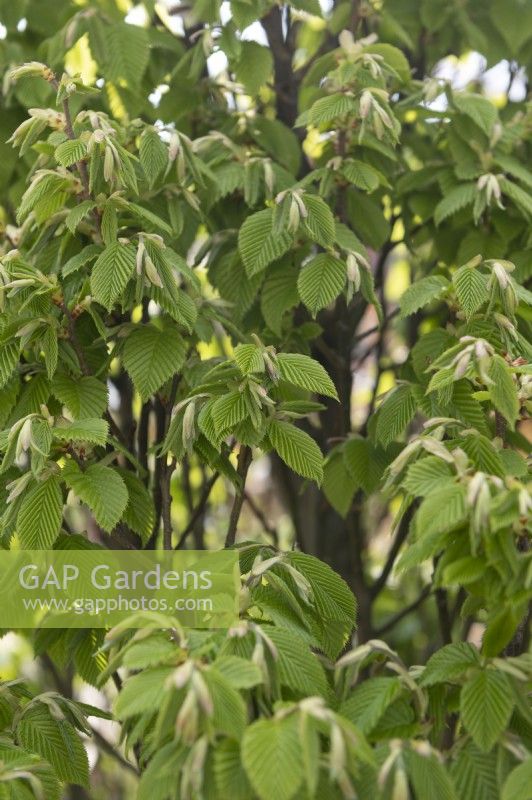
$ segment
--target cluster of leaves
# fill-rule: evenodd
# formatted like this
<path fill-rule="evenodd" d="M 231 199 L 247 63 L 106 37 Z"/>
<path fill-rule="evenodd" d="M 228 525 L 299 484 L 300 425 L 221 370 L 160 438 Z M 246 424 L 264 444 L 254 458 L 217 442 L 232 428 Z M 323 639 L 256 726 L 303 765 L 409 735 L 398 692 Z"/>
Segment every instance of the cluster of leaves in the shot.
<path fill-rule="evenodd" d="M 526 692 L 531 676 L 526 650 L 530 596 L 530 495 L 524 423 L 531 411 L 530 233 L 532 174 L 528 169 L 531 111 L 525 103 L 498 108 L 478 93 L 458 91 L 437 78 L 425 77 L 425 65 L 471 41 L 492 63 L 508 55 L 526 65 L 527 43 L 519 0 L 452 6 L 432 0 L 387 0 L 382 4 L 339 2 L 325 21 L 318 2 L 231 1 L 228 16 L 216 0 L 182 7 L 183 32 L 160 4 L 144 3 L 151 22 L 129 24 L 119 3 L 54 3 L 45 16 L 35 1 L 2 3 L 0 15 L 8 34 L 0 43 L 6 104 L 1 166 L 3 243 L 0 270 L 0 484 L 4 508 L 0 523 L 2 547 L 182 546 L 219 475 L 232 485 L 235 498 L 225 542 L 234 543 L 252 453 L 269 453 L 295 487 L 294 521 L 304 505 L 359 598 L 361 645 L 349 651 L 356 606 L 350 590 L 328 567 L 310 556 L 247 544 L 241 548 L 243 613 L 240 625 L 228 632 L 182 632 L 177 621 L 152 616 L 134 637 L 127 626 L 103 633 L 37 632 L 35 647 L 94 684 L 127 677 L 113 709 L 140 772 L 140 798 L 406 798 L 527 800 L 532 724 Z M 87 770 L 75 728 L 85 733 L 87 708 L 54 694 L 32 696 L 18 684 L 1 690 L 0 798 L 57 797 L 60 781 L 87 783 Z M 398 555 L 397 574 L 417 574 L 438 602 L 444 646 L 422 666 L 411 667 L 384 642 L 375 640 L 372 604 L 387 583 Z M 408 359 L 392 366 L 394 388 L 377 403 L 378 380 L 365 424 L 351 428 L 352 355 L 369 334 L 358 326 L 367 318 L 378 320 L 377 370 L 387 369 L 390 331 L 408 345 Z M 399 508 L 391 554 L 375 583 L 365 554 L 362 507 L 374 513 Z M 180 463 L 198 464 L 206 479 L 199 505 L 179 538 L 172 523 L 172 479 Z M 413 280 L 393 312 L 385 294 L 385 267 L 396 257 L 406 258 Z M 467 632 L 476 621 L 485 627 L 481 648 L 454 639 L 452 610 Z M 246 28 L 260 20 L 270 47 L 242 35 Z M 225 55 L 228 68 L 218 77 L 209 74 L 209 56 Z M 91 513 L 74 514 L 74 495 Z"/>
<path fill-rule="evenodd" d="M 108 633 L 103 648 L 109 661 L 97 679 L 101 686 L 118 669 L 125 679 L 112 711 L 122 724 L 125 744 L 142 769 L 138 799 L 173 800 L 199 797 L 229 800 L 312 798 L 406 798 L 409 785 L 420 799 L 430 794 L 437 800 L 499 799 L 518 800 L 528 797 L 531 761 L 523 761 L 525 742 L 529 743 L 532 720 L 525 693 L 532 669 L 528 655 L 507 659 L 484 657 L 469 643 L 450 644 L 436 653 L 424 667 L 407 668 L 399 656 L 383 642 L 376 639 L 347 652 L 343 648 L 351 632 L 356 601 L 344 582 L 318 559 L 299 553 L 280 553 L 272 548 L 248 543 L 239 547 L 242 575 L 241 616 L 238 625 L 227 631 L 183 631 L 177 619 L 149 613 L 128 620 Z M 101 712 L 50 692 L 33 698 L 22 684 L 3 685 L 1 746 L 7 798 L 26 798 L 26 787 L 37 797 L 58 798 L 59 781 L 87 784 L 86 754 L 74 730 L 90 732 L 85 718 Z M 455 745 L 444 754 L 440 750 L 446 734 L 445 714 L 449 707 L 460 709 Z M 134 634 L 130 625 L 142 627 Z"/>

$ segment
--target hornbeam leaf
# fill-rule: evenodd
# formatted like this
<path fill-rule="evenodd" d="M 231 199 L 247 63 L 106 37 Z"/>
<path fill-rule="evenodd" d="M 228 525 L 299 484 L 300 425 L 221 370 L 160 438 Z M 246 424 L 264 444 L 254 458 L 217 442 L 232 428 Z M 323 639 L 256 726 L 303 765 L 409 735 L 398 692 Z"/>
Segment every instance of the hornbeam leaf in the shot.
<path fill-rule="evenodd" d="M 338 399 L 337 391 L 331 379 L 321 364 L 313 359 L 303 354 L 279 353 L 277 356 L 277 363 L 281 378 L 290 383 L 301 388 L 323 395 Z"/>
<path fill-rule="evenodd" d="M 117 241 L 106 247 L 94 264 L 91 276 L 91 290 L 96 301 L 101 303 L 109 312 L 122 293 L 135 268 L 136 258 L 136 250 L 132 244 L 122 244 Z"/>
<path fill-rule="evenodd" d="M 303 779 L 300 738 L 296 715 L 292 715 L 278 719 L 261 719 L 247 728 L 242 741 L 242 760 L 249 780 L 261 800 L 291 800 L 297 791 Z"/>
<path fill-rule="evenodd" d="M 63 503 L 59 479 L 55 476 L 51 476 L 44 481 L 39 483 L 23 497 L 17 519 L 17 532 L 23 548 L 29 550 L 34 549 L 43 550 L 50 549 L 60 532 L 62 519 Z"/>
<path fill-rule="evenodd" d="M 272 420 L 268 430 L 268 435 L 272 445 L 284 462 L 293 470 L 304 477 L 315 480 L 319 485 L 323 478 L 323 456 L 317 444 L 307 433 L 287 422 Z"/>
<path fill-rule="evenodd" d="M 400 300 L 401 316 L 405 317 L 414 313 L 422 307 L 440 297 L 449 286 L 449 281 L 442 276 L 428 276 L 414 283 L 405 291 Z"/>
<path fill-rule="evenodd" d="M 37 753 L 43 758 L 50 763 L 59 778 L 63 781 L 70 783 L 88 786 L 88 761 L 87 754 L 75 729 L 66 719 L 55 719 L 47 706 L 42 703 L 36 703 L 25 710 L 17 726 L 17 736 L 22 745 L 30 752 Z"/>
<path fill-rule="evenodd" d="M 517 388 L 512 378 L 512 373 L 503 358 L 496 354 L 492 358 L 489 370 L 489 376 L 493 382 L 488 387 L 490 398 L 495 407 L 507 421 L 513 431 L 519 413 L 519 402 L 517 394 Z"/>
<path fill-rule="evenodd" d="M 180 371 L 186 358 L 187 346 L 175 326 L 167 324 L 160 328 L 153 323 L 136 327 L 126 339 L 123 358 L 125 367 L 132 379 L 135 387 L 144 402 L 164 384 L 171 376 Z"/>
<path fill-rule="evenodd" d="M 277 233 L 272 228 L 272 209 L 265 209 L 248 217 L 240 229 L 238 240 L 240 254 L 248 276 L 250 277 L 261 271 L 269 264 L 283 255 L 290 247 L 292 243 L 292 236 L 286 232 Z"/>
<path fill-rule="evenodd" d="M 93 464 L 82 471 L 74 461 L 68 461 L 63 468 L 63 477 L 68 486 L 73 490 L 78 498 L 90 508 L 98 525 L 109 533 L 113 530 L 125 511 L 128 501 L 128 491 L 122 478 L 113 468 L 99 464 Z"/>
<path fill-rule="evenodd" d="M 491 669 L 484 669 L 468 680 L 461 690 L 460 707 L 463 723 L 477 745 L 481 750 L 487 752 L 491 750 L 507 726 L 514 706 L 513 694 L 507 677 L 504 673 Z"/>
<path fill-rule="evenodd" d="M 488 299 L 487 278 L 475 268 L 464 264 L 453 276 L 453 283 L 455 287 L 458 300 L 466 313 L 468 320 Z"/>
<path fill-rule="evenodd" d="M 346 264 L 333 256 L 326 253 L 321 253 L 316 256 L 306 265 L 301 270 L 298 281 L 298 289 L 301 300 L 315 318 L 319 310 L 325 307 L 338 297 L 345 285 L 347 270 Z"/>

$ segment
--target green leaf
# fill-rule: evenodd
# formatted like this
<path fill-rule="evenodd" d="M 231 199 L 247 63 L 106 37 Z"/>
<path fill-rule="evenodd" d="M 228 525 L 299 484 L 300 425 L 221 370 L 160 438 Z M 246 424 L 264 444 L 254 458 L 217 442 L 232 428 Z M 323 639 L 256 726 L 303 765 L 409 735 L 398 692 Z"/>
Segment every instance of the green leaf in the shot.
<path fill-rule="evenodd" d="M 354 688 L 339 709 L 339 713 L 351 721 L 363 734 L 370 734 L 388 708 L 402 692 L 401 684 L 398 678 L 390 677 L 374 677 L 365 681 Z"/>
<path fill-rule="evenodd" d="M 225 738 L 214 750 L 214 770 L 217 792 L 220 800 L 248 800 L 252 795 L 252 790 L 243 766 L 239 742 Z"/>
<path fill-rule="evenodd" d="M 320 484 L 323 478 L 323 456 L 316 442 L 305 432 L 289 423 L 276 420 L 271 420 L 268 430 L 268 435 L 274 448 L 285 463 L 297 473 Z"/>
<path fill-rule="evenodd" d="M 259 89 L 266 83 L 272 74 L 273 70 L 273 57 L 270 49 L 253 41 L 242 41 L 238 60 L 235 66 L 235 73 L 238 81 L 243 84 L 245 88 L 250 95 L 254 95 L 258 93 Z"/>
<path fill-rule="evenodd" d="M 217 399 L 213 404 L 211 408 L 211 413 L 216 432 L 220 434 L 228 430 L 232 429 L 249 415 L 248 409 L 243 392 L 236 390 Z"/>
<path fill-rule="evenodd" d="M 421 686 L 431 686 L 439 683 L 450 682 L 464 675 L 468 669 L 480 666 L 481 660 L 477 648 L 465 641 L 446 645 L 432 655 L 424 669 L 420 680 Z"/>
<path fill-rule="evenodd" d="M 108 392 L 106 384 L 91 376 L 86 376 L 74 378 L 64 374 L 57 374 L 52 384 L 52 392 L 68 409 L 71 414 L 77 419 L 95 418 L 101 416 L 107 408 L 108 400 Z"/>
<path fill-rule="evenodd" d="M 477 94 L 469 93 L 453 93 L 453 100 L 455 107 L 462 113 L 466 115 L 489 137 L 498 116 L 496 107 L 488 99 Z"/>
<path fill-rule="evenodd" d="M 140 140 L 139 153 L 140 162 L 150 188 L 153 188 L 159 177 L 164 171 L 169 164 L 168 149 L 155 129 L 151 128 L 147 128 L 142 135 Z"/>
<path fill-rule="evenodd" d="M 331 379 L 321 364 L 308 356 L 300 354 L 284 353 L 277 354 L 277 363 L 281 378 L 286 381 L 301 388 L 326 396 L 338 399 L 336 389 Z"/>
<path fill-rule="evenodd" d="M 167 691 L 166 683 L 168 678 L 173 674 L 175 667 L 157 667 L 152 669 L 147 669 L 142 672 L 127 679 L 114 704 L 114 713 L 118 719 L 128 719 L 139 714 L 148 713 L 153 714 L 159 709 Z"/>
<path fill-rule="evenodd" d="M 67 167 L 72 166 L 86 157 L 87 153 L 86 144 L 78 139 L 69 139 L 60 144 L 55 151 L 55 158 L 62 166 Z"/>
<path fill-rule="evenodd" d="M 316 655 L 312 653 L 307 643 L 304 639 L 294 636 L 292 632 L 278 627 L 274 627 L 267 631 L 269 637 L 277 649 L 276 667 L 281 685 L 288 687 L 300 697 L 318 695 L 327 698 L 329 694 L 329 688 L 324 671 Z"/>
<path fill-rule="evenodd" d="M 297 282 L 298 272 L 282 263 L 269 271 L 262 289 L 261 298 L 261 310 L 265 321 L 268 326 L 276 335 L 280 336 L 282 332 L 282 322 L 285 312 L 297 305 L 299 301 L 299 295 L 297 289 Z"/>
<path fill-rule="evenodd" d="M 86 752 L 73 726 L 64 719 L 56 720 L 45 705 L 39 703 L 31 706 L 22 716 L 17 727 L 17 736 L 22 745 L 31 752 L 37 753 L 50 763 L 59 778 L 65 782 L 88 786 L 88 761 Z"/>
<path fill-rule="evenodd" d="M 278 719 L 261 719 L 247 728 L 242 741 L 242 761 L 249 780 L 260 800 L 289 800 L 295 795 L 303 780 L 303 774 L 297 717 L 293 715 Z"/>
<path fill-rule="evenodd" d="M 357 487 L 360 486 L 367 495 L 375 490 L 383 473 L 386 463 L 382 457 L 382 451 L 378 448 L 374 447 L 370 441 L 359 436 L 355 436 L 348 439 L 344 446 L 344 462 L 348 471 L 353 478 Z"/>
<path fill-rule="evenodd" d="M 311 125 L 318 126 L 329 123 L 347 114 L 352 114 L 356 111 L 357 103 L 353 96 L 338 93 L 323 97 L 317 100 L 312 106 L 308 115 L 308 120 Z"/>
<path fill-rule="evenodd" d="M 501 800 L 530 800 L 531 795 L 532 777 L 532 757 L 529 756 L 509 774 L 503 786 L 502 791 Z"/>
<path fill-rule="evenodd" d="M 303 197 L 303 202 L 308 213 L 307 217 L 303 221 L 303 226 L 305 230 L 310 237 L 324 248 L 332 247 L 335 233 L 335 221 L 331 210 L 322 198 L 316 195 L 306 194 Z"/>
<path fill-rule="evenodd" d="M 233 688 L 238 689 L 248 689 L 263 683 L 263 677 L 260 668 L 255 664 L 235 655 L 224 655 L 217 658 L 213 665 L 217 671 L 228 681 Z"/>
<path fill-rule="evenodd" d="M 344 161 L 342 168 L 342 174 L 347 180 L 358 188 L 370 193 L 374 191 L 379 185 L 380 181 L 378 172 L 370 165 L 364 162 L 350 159 Z"/>
<path fill-rule="evenodd" d="M 476 800 L 480 798 L 484 800 L 501 800 L 498 784 L 496 760 L 490 755 L 480 751 L 473 742 L 469 741 L 459 751 L 457 758 L 451 767 L 451 774 L 461 800 Z"/>
<path fill-rule="evenodd" d="M 19 360 L 20 348 L 20 343 L 19 339 L 14 337 L 0 341 L 0 389 L 3 389 L 8 382 L 11 376 L 15 370 Z"/>
<path fill-rule="evenodd" d="M 345 285 L 347 270 L 346 264 L 333 256 L 326 253 L 320 253 L 301 269 L 298 281 L 298 289 L 301 300 L 315 318 L 318 311 L 327 306 L 338 297 Z"/>
<path fill-rule="evenodd" d="M 470 733 L 478 747 L 485 752 L 490 751 L 508 725 L 514 705 L 511 689 L 506 675 L 493 669 L 484 669 L 466 682 L 462 689 L 460 699 L 460 710 L 466 730 Z"/>
<path fill-rule="evenodd" d="M 409 466 L 406 477 L 402 483 L 406 491 L 415 496 L 425 496 L 438 489 L 441 488 L 442 484 L 452 479 L 452 473 L 450 467 L 447 463 L 435 456 L 428 456 L 417 461 Z"/>
<path fill-rule="evenodd" d="M 355 491 L 357 487 L 355 482 L 352 476 L 345 466 L 343 453 L 340 451 L 333 451 L 329 456 L 324 466 L 323 491 L 327 499 L 332 506 L 342 517 L 346 516 L 351 507 Z"/>
<path fill-rule="evenodd" d="M 63 469 L 63 478 L 67 484 L 75 493 L 78 498 L 90 508 L 98 525 L 106 531 L 111 532 L 119 521 L 125 511 L 128 500 L 128 491 L 124 482 L 115 469 L 99 464 L 92 464 L 83 471 L 79 467 L 74 461 L 67 461 Z"/>
<path fill-rule="evenodd" d="M 136 250 L 132 244 L 122 244 L 118 241 L 105 248 L 94 264 L 91 276 L 91 290 L 96 301 L 102 304 L 106 309 L 110 311 L 126 286 L 135 269 L 136 257 Z"/>
<path fill-rule="evenodd" d="M 411 67 L 404 53 L 398 48 L 386 43 L 378 43 L 369 45 L 363 48 L 365 53 L 374 54 L 382 57 L 384 64 L 390 66 L 399 77 L 403 83 L 409 83 L 411 75 Z"/>
<path fill-rule="evenodd" d="M 180 371 L 185 361 L 187 350 L 187 345 L 174 325 L 168 324 L 158 327 L 152 323 L 136 327 L 129 335 L 125 342 L 123 358 L 124 366 L 132 378 L 135 388 L 144 402 L 162 386 L 171 376 Z"/>
<path fill-rule="evenodd" d="M 106 41 L 106 62 L 104 66 L 104 76 L 111 81 L 118 82 L 124 81 L 130 89 L 135 89 L 140 83 L 148 63 L 150 42 L 147 30 L 140 26 L 122 22 L 118 22 L 105 27 L 104 33 Z"/>
<path fill-rule="evenodd" d="M 432 800 L 460 800 L 457 795 L 451 779 L 439 759 L 432 753 L 424 754 L 411 750 L 406 755 L 409 776 L 417 798 L 432 798 Z"/>
<path fill-rule="evenodd" d="M 488 372 L 488 374 L 493 383 L 488 386 L 488 389 L 491 401 L 495 407 L 507 421 L 512 431 L 519 414 L 519 403 L 517 395 L 517 388 L 513 380 L 511 372 L 504 359 L 496 354 L 492 357 Z"/>
<path fill-rule="evenodd" d="M 376 439 L 386 447 L 396 438 L 405 431 L 406 427 L 415 415 L 417 408 L 416 402 L 410 385 L 400 385 L 390 393 L 379 408 L 376 427 Z"/>
<path fill-rule="evenodd" d="M 433 534 L 446 532 L 452 530 L 464 522 L 467 518 L 467 511 L 465 493 L 463 486 L 456 484 L 450 484 L 439 489 L 426 496 L 416 514 L 416 526 L 424 538 Z"/>
<path fill-rule="evenodd" d="M 105 446 L 108 434 L 108 423 L 102 419 L 96 419 L 86 418 L 81 421 L 70 422 L 66 422 L 53 428 L 53 434 L 55 438 L 64 441 L 88 442 L 96 445 Z"/>
<path fill-rule="evenodd" d="M 127 488 L 128 494 L 128 501 L 123 516 L 124 521 L 128 527 L 136 533 L 141 539 L 144 544 L 151 538 L 155 521 L 155 512 L 152 494 L 148 490 L 140 480 L 129 470 L 121 469 L 119 473 L 123 480 Z"/>
<path fill-rule="evenodd" d="M 285 232 L 277 233 L 272 228 L 272 209 L 265 209 L 248 217 L 240 229 L 238 240 L 239 251 L 248 276 L 252 276 L 260 272 L 269 264 L 283 255 L 290 247 L 292 243 L 292 236 Z"/>
<path fill-rule="evenodd" d="M 265 365 L 261 350 L 257 345 L 251 344 L 238 344 L 234 351 L 234 357 L 237 364 L 243 375 L 264 372 Z"/>
<path fill-rule="evenodd" d="M 477 196 L 478 190 L 475 183 L 464 183 L 450 190 L 437 205 L 434 211 L 434 223 L 438 226 L 446 219 L 473 202 Z"/>
<path fill-rule="evenodd" d="M 404 318 L 414 313 L 424 306 L 440 297 L 449 286 L 449 281 L 442 276 L 428 276 L 413 283 L 403 294 L 400 301 L 401 315 Z"/>
<path fill-rule="evenodd" d="M 499 185 L 504 194 L 510 198 L 517 205 L 521 211 L 528 219 L 532 218 L 532 196 L 515 183 L 505 178 L 499 178 Z"/>
<path fill-rule="evenodd" d="M 488 299 L 487 278 L 476 269 L 465 264 L 455 272 L 453 276 L 453 282 L 459 302 L 466 313 L 468 320 Z"/>
<path fill-rule="evenodd" d="M 39 483 L 24 495 L 17 517 L 17 531 L 22 547 L 28 550 L 43 550 L 50 549 L 60 532 L 62 519 L 63 503 L 59 479 L 54 475 Z"/>

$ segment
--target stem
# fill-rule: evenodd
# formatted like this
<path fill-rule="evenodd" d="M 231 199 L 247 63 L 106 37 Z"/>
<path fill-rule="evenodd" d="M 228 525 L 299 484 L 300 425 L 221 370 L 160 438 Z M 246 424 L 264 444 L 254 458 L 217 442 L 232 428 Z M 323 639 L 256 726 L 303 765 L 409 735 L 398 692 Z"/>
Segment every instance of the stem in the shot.
<path fill-rule="evenodd" d="M 215 472 L 204 486 L 202 494 L 196 507 L 193 512 L 187 525 L 181 534 L 178 542 L 175 548 L 177 550 L 182 548 L 187 537 L 194 529 L 196 523 L 201 517 L 204 512 L 213 487 L 219 476 L 219 472 Z"/>
<path fill-rule="evenodd" d="M 163 465 L 163 478 L 161 487 L 162 499 L 163 544 L 164 550 L 172 550 L 172 540 L 173 530 L 171 518 L 171 505 L 172 501 L 171 494 L 171 478 L 176 466 L 176 457 L 171 460 L 170 465 L 166 464 Z"/>
<path fill-rule="evenodd" d="M 375 635 L 379 637 L 395 627 L 396 624 L 419 607 L 431 593 L 431 586 L 426 586 L 422 591 L 416 600 L 394 615 L 381 626 L 375 630 Z"/>
<path fill-rule="evenodd" d="M 247 475 L 252 458 L 252 453 L 251 448 L 245 445 L 241 445 L 238 457 L 237 471 L 242 481 L 241 488 L 236 492 L 229 522 L 225 543 L 225 547 L 231 546 L 235 543 L 237 527 L 241 512 L 245 496 L 245 483 Z"/>

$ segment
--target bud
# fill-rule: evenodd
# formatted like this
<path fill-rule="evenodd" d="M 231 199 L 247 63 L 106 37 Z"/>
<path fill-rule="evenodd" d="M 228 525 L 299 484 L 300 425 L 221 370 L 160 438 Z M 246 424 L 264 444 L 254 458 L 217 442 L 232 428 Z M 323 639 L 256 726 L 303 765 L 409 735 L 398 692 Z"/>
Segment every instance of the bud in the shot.
<path fill-rule="evenodd" d="M 398 766 L 395 771 L 391 800 L 410 800 L 410 795 L 407 775 L 402 767 Z"/>
<path fill-rule="evenodd" d="M 12 81 L 16 81 L 24 77 L 46 77 L 49 72 L 49 68 L 44 64 L 40 62 L 33 61 L 31 62 L 27 62 L 13 69 L 9 72 L 9 76 Z"/>
<path fill-rule="evenodd" d="M 350 252 L 347 256 L 347 275 L 348 279 L 353 285 L 354 291 L 358 291 L 360 287 L 361 281 L 360 271 L 357 258 L 354 253 Z"/>
<path fill-rule="evenodd" d="M 114 169 L 114 159 L 112 150 L 110 146 L 106 145 L 105 149 L 104 164 L 103 171 L 104 175 L 104 179 L 108 182 L 112 181 Z"/>
<path fill-rule="evenodd" d="M 146 254 L 144 258 L 144 268 L 146 276 L 148 280 L 151 284 L 163 289 L 163 283 L 161 278 L 153 262 L 150 257 Z"/>
<path fill-rule="evenodd" d="M 184 448 L 189 452 L 195 439 L 195 402 L 190 402 L 186 407 L 183 418 L 182 431 L 182 440 Z"/>
<path fill-rule="evenodd" d="M 207 716 L 211 717 L 214 712 L 214 707 L 212 698 L 206 683 L 200 672 L 196 670 L 193 672 L 192 679 L 192 683 L 196 696 L 203 711 Z"/>
<path fill-rule="evenodd" d="M 368 90 L 364 90 L 361 95 L 359 105 L 360 115 L 362 119 L 365 119 L 368 115 L 371 109 L 373 102 L 373 98 L 371 94 Z"/>
<path fill-rule="evenodd" d="M 291 232 L 295 232 L 298 230 L 300 222 L 300 215 L 299 206 L 294 196 L 292 196 L 289 213 L 289 223 L 288 228 Z"/>

